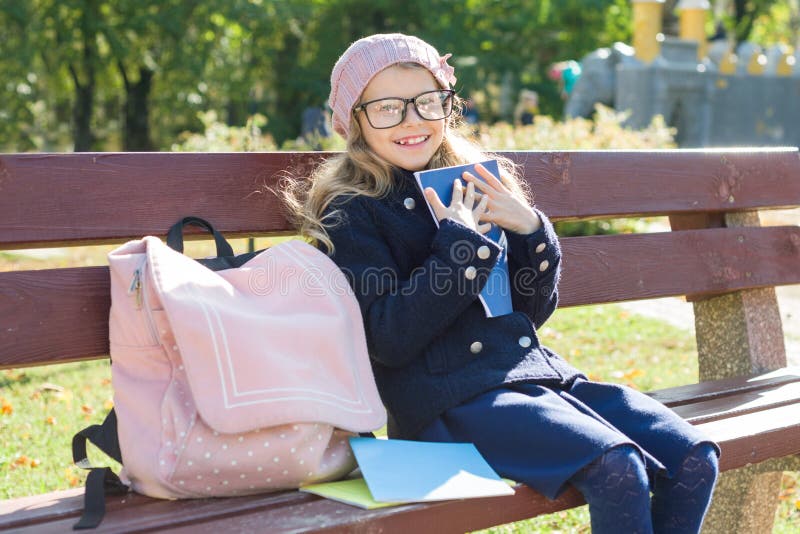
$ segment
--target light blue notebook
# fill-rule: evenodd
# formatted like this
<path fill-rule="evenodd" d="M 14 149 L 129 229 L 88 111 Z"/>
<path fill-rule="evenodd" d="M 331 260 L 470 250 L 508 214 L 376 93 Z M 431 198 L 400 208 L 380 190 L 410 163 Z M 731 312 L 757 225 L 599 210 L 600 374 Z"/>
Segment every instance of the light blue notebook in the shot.
<path fill-rule="evenodd" d="M 508 247 L 504 231 L 498 225 L 492 225 L 490 231 L 485 235 L 500 245 L 502 249 L 497 262 L 491 272 L 488 279 L 479 296 L 487 317 L 494 317 L 507 314 L 513 311 L 510 289 L 510 279 L 507 258 Z M 430 187 L 434 189 L 443 203 L 448 206 L 452 198 L 453 183 L 456 178 L 461 178 L 464 171 L 468 171 L 480 178 L 480 176 L 474 168 L 475 164 L 469 164 L 415 172 L 414 175 L 421 190 Z M 480 162 L 488 170 L 499 177 L 499 171 L 496 159 Z M 439 223 L 431 206 L 427 204 L 431 214 L 438 227 Z"/>
<path fill-rule="evenodd" d="M 350 444 L 373 499 L 379 502 L 417 502 L 505 495 L 514 494 L 514 490 L 494 472 L 472 443 L 437 443 L 352 437 Z"/>

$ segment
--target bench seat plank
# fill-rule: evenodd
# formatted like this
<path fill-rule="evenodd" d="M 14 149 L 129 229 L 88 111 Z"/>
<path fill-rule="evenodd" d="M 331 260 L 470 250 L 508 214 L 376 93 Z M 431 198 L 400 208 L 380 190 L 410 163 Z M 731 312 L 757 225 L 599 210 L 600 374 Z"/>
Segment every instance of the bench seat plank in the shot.
<path fill-rule="evenodd" d="M 686 404 L 673 408 L 674 411 L 693 424 L 703 424 L 718 420 L 744 415 L 790 404 L 797 404 L 800 397 L 800 380 L 757 390 L 752 390 L 728 396 Z"/>
<path fill-rule="evenodd" d="M 264 189 L 275 185 L 285 169 L 296 168 L 298 176 L 308 175 L 307 169 L 332 153 L 265 153 L 147 153 L 17 154 L 0 156 L 0 249 L 30 248 L 71 244 L 111 243 L 165 231 L 178 217 L 191 214 L 206 218 L 228 237 L 289 233 L 293 230 L 283 215 L 276 197 Z M 532 151 L 502 153 L 521 165 L 525 180 L 532 185 L 537 205 L 554 220 L 565 219 L 675 214 L 800 206 L 800 161 L 796 147 L 752 150 Z M 199 194 L 185 195 L 187 187 Z"/>
<path fill-rule="evenodd" d="M 369 525 L 373 532 L 377 521 L 385 532 L 403 532 L 400 525 L 408 525 L 408 521 L 413 521 L 419 526 L 404 532 L 446 532 L 455 530 L 446 526 L 464 522 L 463 530 L 482 528 L 475 525 L 478 516 L 489 514 L 490 519 L 479 521 L 484 526 L 523 519 L 535 514 L 549 513 L 577 506 L 584 502 L 578 491 L 571 489 L 552 502 L 524 485 L 518 485 L 514 496 L 408 505 L 374 510 L 365 510 L 300 492 L 284 492 L 279 494 L 222 499 L 204 499 L 173 501 L 164 501 L 138 496 L 132 500 L 127 496 L 123 505 L 108 499 L 108 512 L 97 532 L 141 531 L 150 529 L 169 530 L 183 526 L 205 532 L 220 532 L 219 521 L 225 525 L 224 532 L 257 532 L 261 531 L 278 532 L 336 531 L 347 527 L 348 532 L 358 531 L 358 525 Z M 26 523 L 0 522 L 0 528 L 18 528 L 20 532 L 65 532 L 71 528 L 82 508 L 82 501 L 71 517 L 54 515 L 48 522 Z"/>
<path fill-rule="evenodd" d="M 743 392 L 757 390 L 769 387 L 800 381 L 800 367 L 787 367 L 781 369 L 751 376 L 736 377 L 675 387 L 647 392 L 650 396 L 668 406 L 673 408 L 680 405 L 718 398 Z"/>
<path fill-rule="evenodd" d="M 561 241 L 565 258 L 560 290 L 560 303 L 562 307 L 679 295 L 729 291 L 747 288 L 800 283 L 800 227 L 785 226 L 758 228 L 720 228 L 674 232 L 566 238 Z M 89 267 L 0 273 L 0 314 L 7 318 L 8 325 L 0 330 L 0 367 L 17 367 L 100 357 L 108 354 L 109 275 L 107 267 Z"/>
<path fill-rule="evenodd" d="M 449 532 L 448 525 L 464 525 L 462 531 L 521 519 L 535 515 L 554 512 L 582 504 L 582 497 L 572 490 L 555 501 L 550 501 L 523 485 L 518 485 L 516 496 L 474 500 L 454 501 L 367 511 L 299 492 L 288 492 L 228 499 L 203 499 L 172 502 L 151 499 L 137 494 L 107 497 L 108 514 L 99 531 L 157 528 L 190 528 L 199 532 L 209 532 L 224 525 L 234 531 L 271 525 L 271 531 L 337 530 L 347 525 L 348 531 L 359 531 L 368 521 L 372 530 L 378 520 L 384 532 L 398 532 L 411 521 L 420 528 L 414 532 Z M 800 398 L 795 390 L 800 384 L 796 369 L 786 369 L 781 372 L 705 383 L 705 396 L 691 403 L 686 400 L 693 386 L 683 386 L 652 392 L 654 397 L 667 398 L 722 446 L 723 452 L 721 463 L 724 470 L 800 452 Z M 4 504 L 5 515 L 0 518 L 0 529 L 26 526 L 30 532 L 57 532 L 70 528 L 83 508 L 82 488 L 52 494 L 11 500 Z M 764 399 L 755 413 L 742 413 L 729 409 L 721 409 L 719 421 L 705 422 L 702 418 L 723 399 L 734 407 L 760 396 Z M 793 396 L 792 404 L 782 405 L 789 399 Z"/>
<path fill-rule="evenodd" d="M 768 459 L 800 454 L 800 398 L 788 405 L 697 425 L 698 427 L 714 439 L 721 445 L 723 452 L 720 462 L 720 467 L 723 471 L 761 462 Z"/>

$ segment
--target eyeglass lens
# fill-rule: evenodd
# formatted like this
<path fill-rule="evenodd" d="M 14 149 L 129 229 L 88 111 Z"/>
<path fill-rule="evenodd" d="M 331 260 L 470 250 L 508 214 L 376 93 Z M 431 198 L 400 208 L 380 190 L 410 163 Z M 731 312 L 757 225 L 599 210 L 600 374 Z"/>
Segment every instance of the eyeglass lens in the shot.
<path fill-rule="evenodd" d="M 364 107 L 369 122 L 375 128 L 386 128 L 398 125 L 403 121 L 406 111 L 407 101 L 400 98 L 387 98 L 367 103 Z M 452 93 L 448 91 L 431 91 L 415 96 L 412 102 L 418 115 L 425 120 L 438 120 L 446 118 L 450 114 L 452 107 Z"/>

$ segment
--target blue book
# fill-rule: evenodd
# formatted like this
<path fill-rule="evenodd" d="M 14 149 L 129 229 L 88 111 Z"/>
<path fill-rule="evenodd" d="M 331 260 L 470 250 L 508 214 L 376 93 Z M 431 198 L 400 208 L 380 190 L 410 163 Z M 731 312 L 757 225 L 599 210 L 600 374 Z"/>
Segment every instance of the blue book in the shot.
<path fill-rule="evenodd" d="M 510 288 L 510 278 L 508 268 L 508 247 L 504 231 L 499 226 L 492 224 L 491 230 L 485 235 L 502 247 L 500 256 L 479 296 L 487 317 L 495 317 L 513 312 Z M 452 197 L 453 183 L 456 178 L 462 179 L 463 172 L 468 171 L 477 177 L 481 178 L 475 169 L 475 164 L 469 164 L 415 172 L 414 175 L 421 190 L 431 186 L 436 192 L 444 205 L 448 205 Z M 496 159 L 479 162 L 496 176 L 500 176 Z M 439 223 L 432 207 L 427 203 L 431 214 L 438 227 Z"/>
<path fill-rule="evenodd" d="M 514 494 L 514 489 L 493 470 L 472 443 L 438 443 L 385 439 L 350 437 L 350 444 L 371 495 L 374 501 L 386 503 L 434 501 Z"/>

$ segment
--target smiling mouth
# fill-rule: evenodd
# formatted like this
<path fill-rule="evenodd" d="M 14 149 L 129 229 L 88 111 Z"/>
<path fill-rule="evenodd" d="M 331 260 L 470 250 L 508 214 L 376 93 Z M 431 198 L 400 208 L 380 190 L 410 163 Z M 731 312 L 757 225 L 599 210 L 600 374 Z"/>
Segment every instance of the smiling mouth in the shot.
<path fill-rule="evenodd" d="M 430 136 L 428 135 L 420 135 L 422 136 L 408 137 L 395 141 L 395 143 L 404 146 L 420 144 L 428 140 Z"/>

